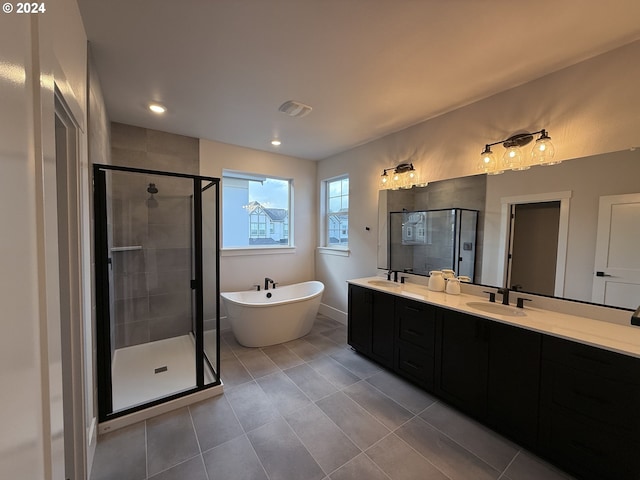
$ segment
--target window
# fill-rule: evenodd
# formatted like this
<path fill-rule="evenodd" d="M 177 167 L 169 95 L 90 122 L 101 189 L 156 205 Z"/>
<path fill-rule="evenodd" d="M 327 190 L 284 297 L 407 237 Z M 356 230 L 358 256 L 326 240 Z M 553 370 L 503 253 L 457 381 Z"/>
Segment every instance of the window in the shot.
<path fill-rule="evenodd" d="M 349 180 L 348 175 L 324 181 L 326 201 L 325 213 L 326 236 L 325 241 L 326 246 L 335 246 L 346 247 L 348 244 L 348 221 L 349 199 Z"/>
<path fill-rule="evenodd" d="M 291 246 L 291 239 L 289 233 L 291 186 L 291 180 L 268 177 L 263 175 L 224 170 L 222 178 L 222 248 L 242 248 L 284 246 Z"/>

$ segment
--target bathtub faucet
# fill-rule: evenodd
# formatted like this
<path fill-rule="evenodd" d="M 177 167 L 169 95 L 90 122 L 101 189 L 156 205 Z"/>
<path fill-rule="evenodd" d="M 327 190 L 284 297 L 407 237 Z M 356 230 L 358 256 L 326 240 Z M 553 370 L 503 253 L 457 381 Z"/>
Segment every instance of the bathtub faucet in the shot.
<path fill-rule="evenodd" d="M 275 287 L 275 282 L 271 278 L 265 277 L 264 282 L 264 290 L 268 290 L 269 289 L 269 285 L 270 283 L 274 285 L 274 289 Z"/>

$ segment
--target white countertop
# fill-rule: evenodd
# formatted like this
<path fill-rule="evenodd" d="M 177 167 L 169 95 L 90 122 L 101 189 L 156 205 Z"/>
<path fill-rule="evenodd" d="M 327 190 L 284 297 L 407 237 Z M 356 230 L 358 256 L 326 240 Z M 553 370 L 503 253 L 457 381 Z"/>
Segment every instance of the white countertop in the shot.
<path fill-rule="evenodd" d="M 485 312 L 467 305 L 468 302 L 489 302 L 487 298 L 463 293 L 456 295 L 430 291 L 426 286 L 413 283 L 399 283 L 387 282 L 394 285 L 373 285 L 371 281 L 381 282 L 387 284 L 381 277 L 368 277 L 350 280 L 348 283 L 411 299 L 511 325 L 542 333 L 547 334 L 620 353 L 640 358 L 640 328 L 612 323 L 594 319 L 530 307 L 525 302 L 524 316 L 509 316 Z M 510 306 L 515 310 L 515 305 Z"/>

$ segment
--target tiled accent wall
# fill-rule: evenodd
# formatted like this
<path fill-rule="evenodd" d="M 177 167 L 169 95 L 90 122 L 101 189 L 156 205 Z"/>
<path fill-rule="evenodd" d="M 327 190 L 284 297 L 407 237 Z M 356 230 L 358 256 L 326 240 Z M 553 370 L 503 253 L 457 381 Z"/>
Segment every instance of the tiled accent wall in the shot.
<path fill-rule="evenodd" d="M 192 292 L 190 285 L 192 274 L 192 199 L 193 183 L 191 179 L 113 172 L 110 179 L 111 204 L 110 223 L 113 247 L 130 247 L 134 250 L 112 252 L 114 306 L 112 318 L 113 346 L 119 348 L 184 335 L 192 331 Z M 111 123 L 111 150 L 112 164 L 138 168 L 193 174 L 199 174 L 199 139 L 116 123 Z M 159 190 L 151 202 L 147 188 L 153 182 Z"/>

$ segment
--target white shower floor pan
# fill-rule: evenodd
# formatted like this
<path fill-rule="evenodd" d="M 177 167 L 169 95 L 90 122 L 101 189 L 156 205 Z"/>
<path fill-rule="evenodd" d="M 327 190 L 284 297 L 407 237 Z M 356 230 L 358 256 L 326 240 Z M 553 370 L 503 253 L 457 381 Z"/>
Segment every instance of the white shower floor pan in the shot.
<path fill-rule="evenodd" d="M 195 362 L 195 347 L 193 337 L 189 335 L 176 337 L 123 348 L 115 350 L 112 365 L 112 384 L 113 412 L 136 406 L 196 387 Z M 215 331 L 205 333 L 206 351 L 213 352 L 215 347 L 210 349 L 207 340 L 215 339 Z M 214 379 L 209 369 L 205 365 L 205 384 L 213 383 Z"/>

